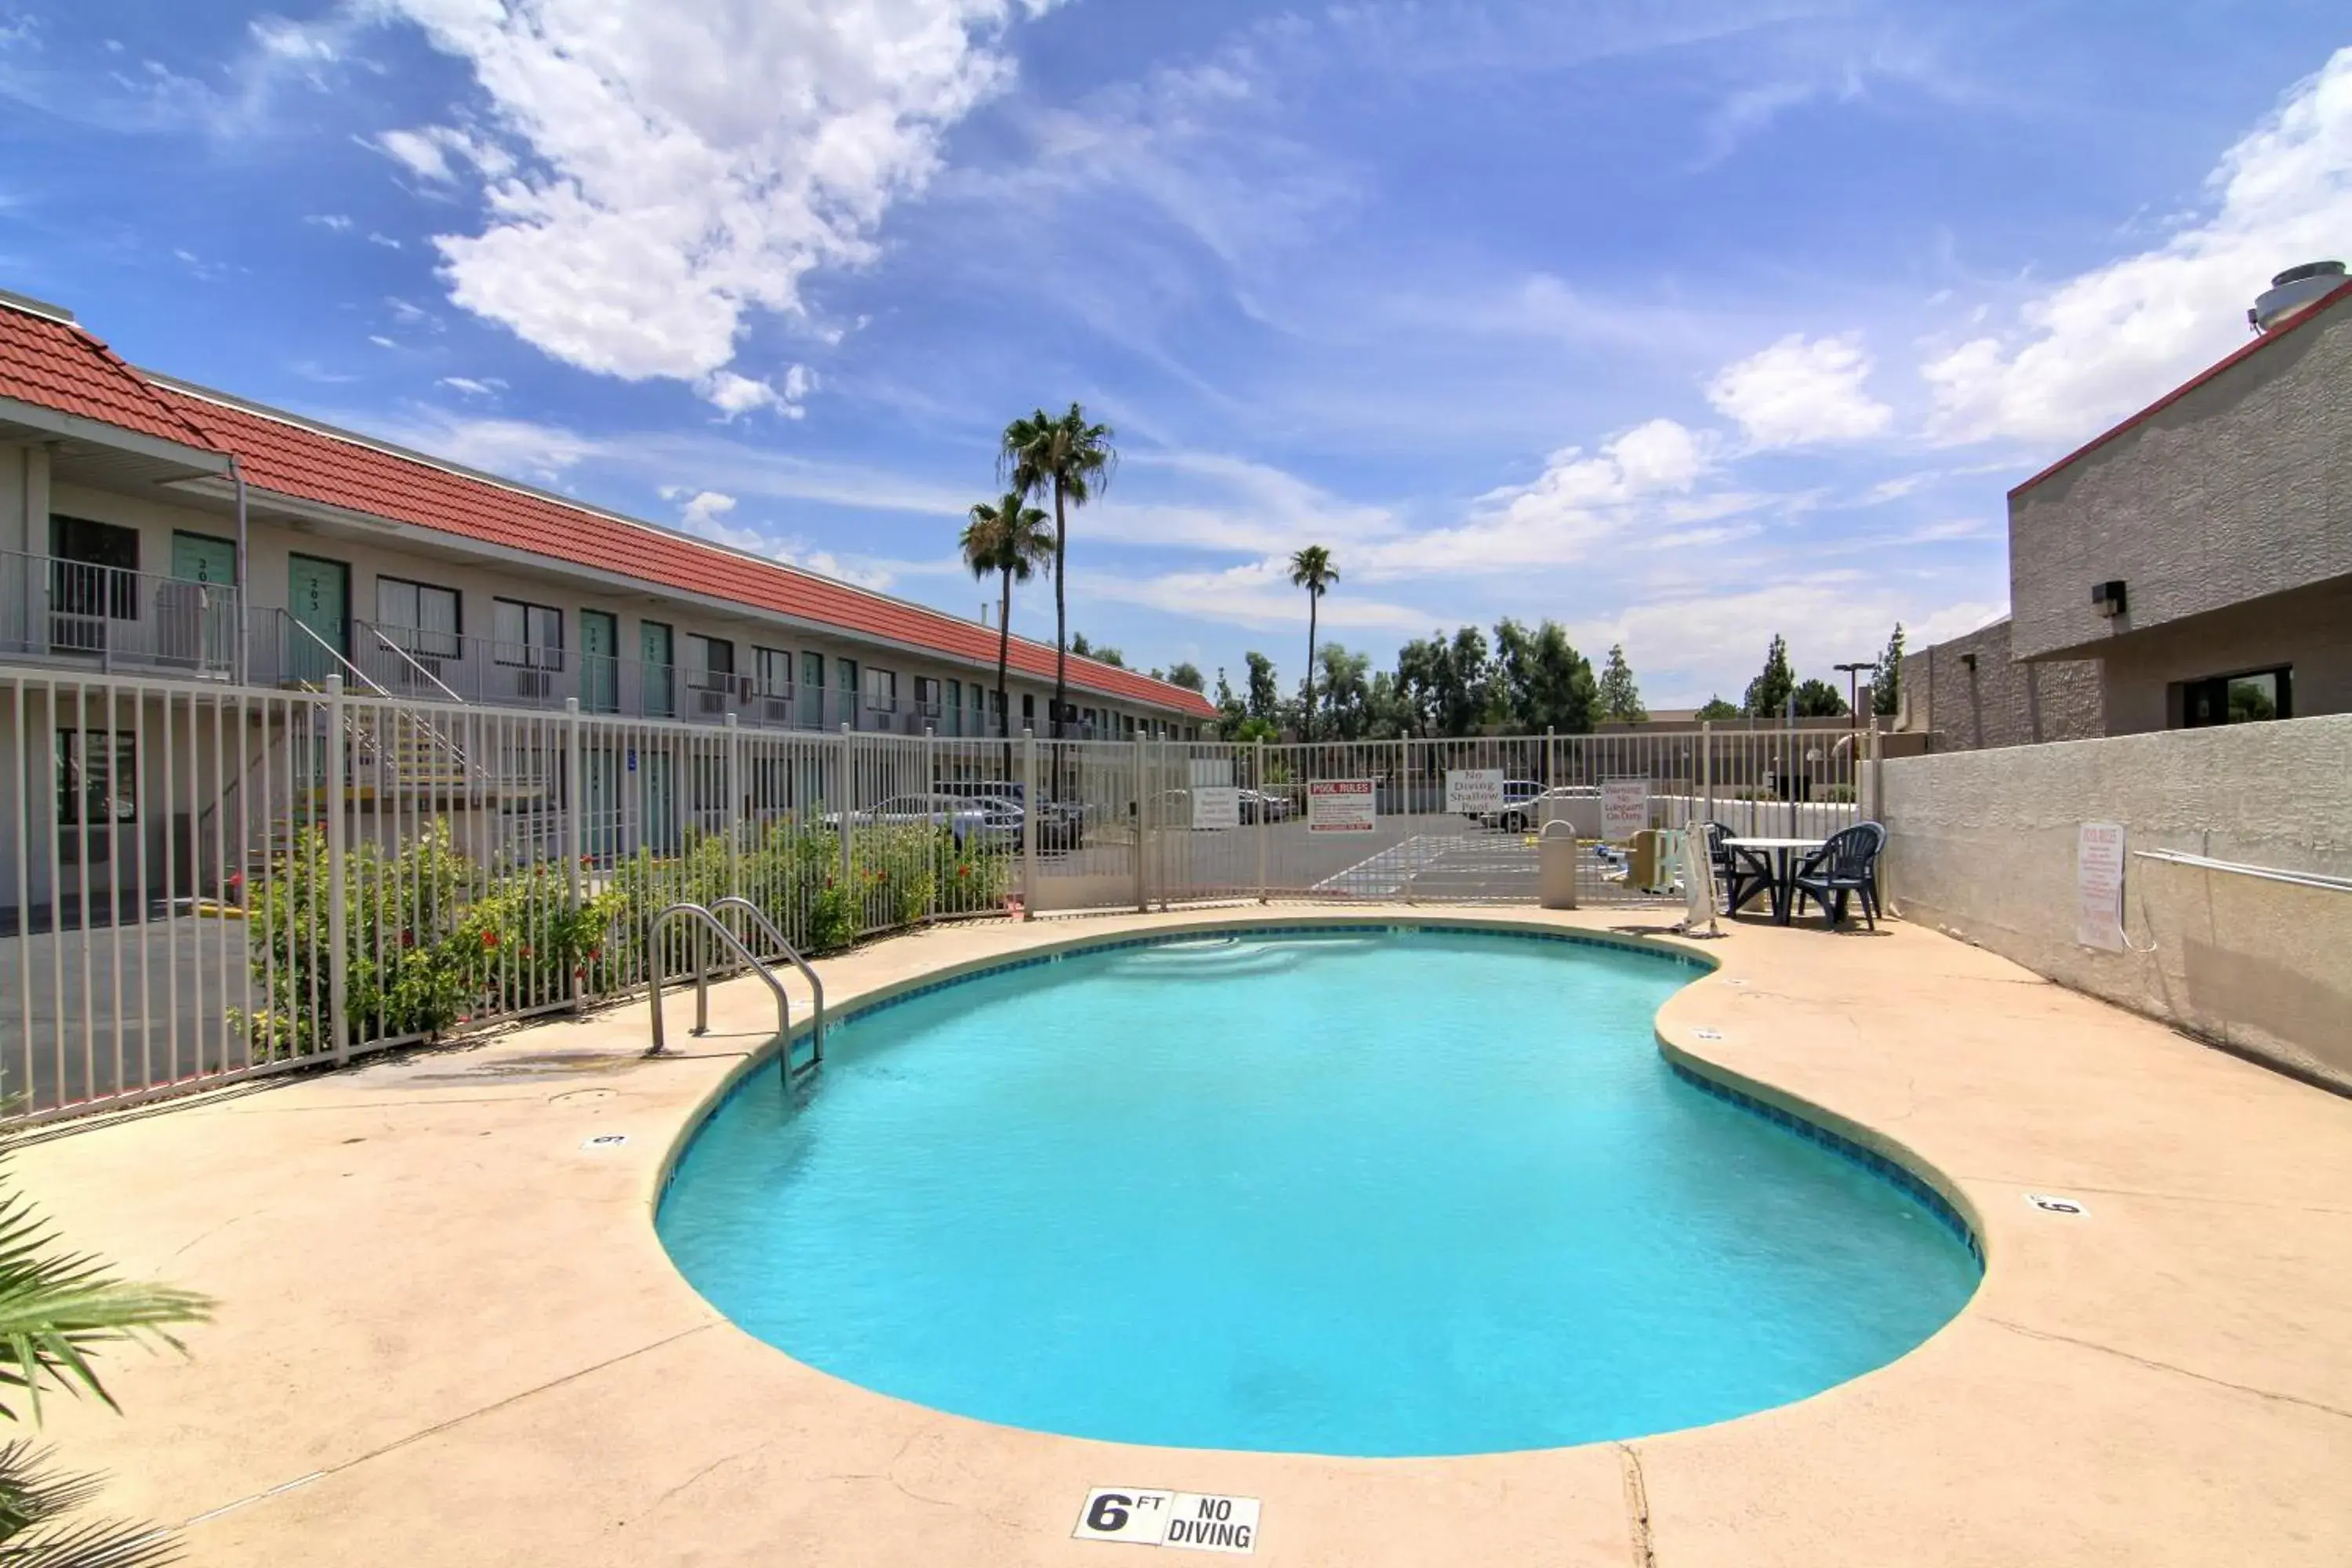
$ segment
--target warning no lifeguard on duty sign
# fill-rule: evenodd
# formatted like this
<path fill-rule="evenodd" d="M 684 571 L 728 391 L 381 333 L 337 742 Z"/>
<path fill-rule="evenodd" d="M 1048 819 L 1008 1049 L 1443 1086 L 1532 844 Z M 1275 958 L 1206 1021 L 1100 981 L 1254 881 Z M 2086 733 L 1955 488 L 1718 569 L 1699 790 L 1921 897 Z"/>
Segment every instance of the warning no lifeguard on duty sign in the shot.
<path fill-rule="evenodd" d="M 1252 1555 L 1258 1527 L 1260 1502 L 1256 1498 L 1197 1494 L 1133 1488 L 1097 1488 L 1088 1492 L 1074 1533 L 1074 1539 Z"/>

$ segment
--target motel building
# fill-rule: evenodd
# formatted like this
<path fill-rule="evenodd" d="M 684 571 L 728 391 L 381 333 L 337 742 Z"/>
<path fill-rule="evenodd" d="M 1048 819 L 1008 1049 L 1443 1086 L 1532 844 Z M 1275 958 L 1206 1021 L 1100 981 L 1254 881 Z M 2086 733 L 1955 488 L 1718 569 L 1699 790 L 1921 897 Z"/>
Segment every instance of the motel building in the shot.
<path fill-rule="evenodd" d="M 723 734 L 804 736 L 805 746 L 763 745 L 772 773 L 738 779 L 740 809 L 819 808 L 853 737 L 992 738 L 997 629 L 126 364 L 61 308 L 0 292 L 0 936 L 128 896 L 218 892 L 324 794 L 331 768 L 390 840 L 402 816 L 446 816 L 474 851 L 509 850 L 526 818 L 543 835 L 573 797 L 604 852 L 674 848 L 684 828 L 723 819 L 717 748 Z M 1198 739 L 1215 710 L 1202 695 L 1112 665 L 1070 657 L 1068 739 Z M 1055 649 L 1014 637 L 1008 681 L 1012 736 L 1049 734 Z M 576 707 L 599 737 L 575 785 L 554 758 L 556 736 Z M 1003 776 L 996 747 L 933 748 L 974 779 Z M 324 744 L 331 677 L 352 702 L 344 746 Z M 936 784 L 899 768 L 886 791 Z"/>

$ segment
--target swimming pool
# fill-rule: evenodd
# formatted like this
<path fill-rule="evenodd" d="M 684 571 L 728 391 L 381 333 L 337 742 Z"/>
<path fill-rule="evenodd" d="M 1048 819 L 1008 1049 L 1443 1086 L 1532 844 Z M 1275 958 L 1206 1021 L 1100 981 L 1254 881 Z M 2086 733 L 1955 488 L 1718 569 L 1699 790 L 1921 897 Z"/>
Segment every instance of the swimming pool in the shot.
<path fill-rule="evenodd" d="M 788 1094 L 772 1070 L 747 1077 L 684 1151 L 657 1217 L 661 1237 L 689 1282 L 735 1322 L 807 1363 L 881 1393 L 1011 1426 L 1136 1443 L 1363 1456 L 1433 1456 L 1550 1447 L 1696 1426 L 1797 1399 L 1883 1364 L 1928 1336 L 1966 1302 L 1981 1270 L 1949 1214 L 1861 1163 L 1678 1078 L 1654 1045 L 1654 1013 L 1696 971 L 1663 954 L 1438 928 L 1192 936 L 993 971 L 857 1015 L 829 1031 L 825 1068 Z"/>

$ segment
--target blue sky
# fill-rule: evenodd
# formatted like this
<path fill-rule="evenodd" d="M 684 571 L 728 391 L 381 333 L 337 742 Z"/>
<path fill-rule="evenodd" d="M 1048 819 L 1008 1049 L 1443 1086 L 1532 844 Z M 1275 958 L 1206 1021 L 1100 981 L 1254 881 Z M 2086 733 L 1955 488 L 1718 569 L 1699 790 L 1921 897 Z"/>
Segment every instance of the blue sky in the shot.
<path fill-rule="evenodd" d="M 1918 640 L 1967 631 L 2005 607 L 2007 488 L 2243 341 L 2243 309 L 2274 269 L 2352 250 L 2352 37 L 2339 5 L 1580 4 L 1159 5 L 1135 0 L 375 0 L 278 7 L 152 0 L 0 9 L 0 285 L 65 303 L 132 360 L 972 615 L 983 595 L 953 561 L 962 508 L 992 494 L 993 437 L 1015 413 L 1077 399 L 1118 428 L 1123 466 L 1072 531 L 1072 625 L 1140 663 L 1239 667 L 1257 647 L 1297 678 L 1306 616 L 1276 563 L 1302 542 L 1328 544 L 1344 573 L 1321 613 L 1326 632 L 1387 662 L 1401 639 L 1465 620 L 1558 617 L 1592 657 L 1622 639 L 1654 707 L 1738 693 L 1780 630 L 1803 675 L 1875 652 L 1898 617 Z M 1019 601 L 1015 626 L 1051 637 L 1050 591 Z"/>

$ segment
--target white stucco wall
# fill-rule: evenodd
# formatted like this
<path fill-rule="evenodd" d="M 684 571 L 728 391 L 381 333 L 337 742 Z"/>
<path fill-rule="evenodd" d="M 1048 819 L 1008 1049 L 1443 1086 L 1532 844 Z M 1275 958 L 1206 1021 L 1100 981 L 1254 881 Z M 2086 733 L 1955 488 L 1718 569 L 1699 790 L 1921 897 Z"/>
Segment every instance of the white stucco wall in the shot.
<path fill-rule="evenodd" d="M 2126 868 L 2126 933 L 2139 952 L 2109 952 L 2076 943 L 2075 856 L 2078 826 L 2088 820 L 2123 824 L 2130 850 L 2169 848 L 2279 868 L 2352 877 L 2352 716 L 2329 717 L 1891 760 L 1884 764 L 1889 891 L 1904 916 L 1972 940 L 2054 980 L 2169 1022 L 2206 1037 L 2352 1089 L 2352 895 L 2131 858 Z"/>

